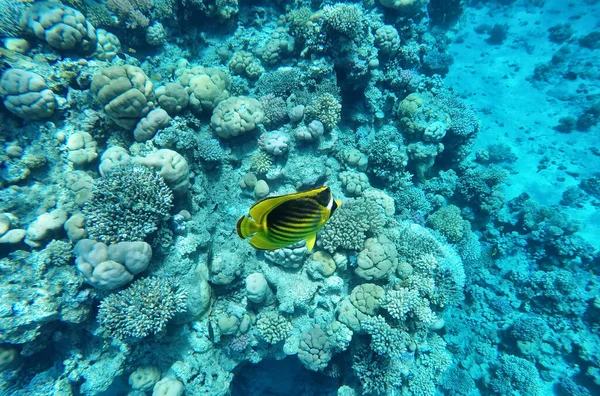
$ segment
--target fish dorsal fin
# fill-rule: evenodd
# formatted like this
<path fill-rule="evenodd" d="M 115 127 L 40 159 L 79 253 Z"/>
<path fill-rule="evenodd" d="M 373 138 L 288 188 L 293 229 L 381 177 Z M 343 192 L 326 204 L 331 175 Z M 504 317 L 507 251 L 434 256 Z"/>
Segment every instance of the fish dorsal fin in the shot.
<path fill-rule="evenodd" d="M 316 242 L 316 233 L 311 235 L 306 238 L 306 247 L 308 252 L 311 252 L 312 248 L 313 249 Z"/>
<path fill-rule="evenodd" d="M 257 202 L 250 208 L 249 213 L 252 218 L 258 223 L 262 223 L 264 219 L 269 212 L 276 207 L 282 203 L 289 200 L 296 199 L 302 197 L 307 197 L 315 195 L 323 191 L 329 187 L 325 186 L 306 191 L 295 193 L 279 196 L 269 197 L 261 200 Z"/>

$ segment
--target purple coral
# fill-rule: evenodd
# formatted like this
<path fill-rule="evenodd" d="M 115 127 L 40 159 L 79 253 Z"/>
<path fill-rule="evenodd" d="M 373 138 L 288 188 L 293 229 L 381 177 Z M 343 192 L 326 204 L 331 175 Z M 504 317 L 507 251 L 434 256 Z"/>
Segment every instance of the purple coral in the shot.
<path fill-rule="evenodd" d="M 245 350 L 247 349 L 250 344 L 250 338 L 247 334 L 242 334 L 232 339 L 229 344 L 229 347 L 231 351 L 237 353 L 241 353 Z"/>

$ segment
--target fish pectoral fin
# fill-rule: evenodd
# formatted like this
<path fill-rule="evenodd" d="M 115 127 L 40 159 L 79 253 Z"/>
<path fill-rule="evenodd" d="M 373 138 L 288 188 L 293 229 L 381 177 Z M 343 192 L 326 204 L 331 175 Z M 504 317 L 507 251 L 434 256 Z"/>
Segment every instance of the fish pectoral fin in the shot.
<path fill-rule="evenodd" d="M 266 236 L 262 233 L 256 233 L 249 241 L 250 245 L 257 249 L 264 250 L 272 250 L 279 249 L 281 246 L 275 244 L 266 238 Z"/>
<path fill-rule="evenodd" d="M 306 247 L 308 252 L 309 252 L 313 249 L 316 242 L 316 233 L 311 235 L 306 238 Z"/>

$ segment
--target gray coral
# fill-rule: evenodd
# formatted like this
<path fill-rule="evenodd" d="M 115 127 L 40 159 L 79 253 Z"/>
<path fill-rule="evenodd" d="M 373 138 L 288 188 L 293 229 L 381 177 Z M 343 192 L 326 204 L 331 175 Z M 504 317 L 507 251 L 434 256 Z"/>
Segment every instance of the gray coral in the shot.
<path fill-rule="evenodd" d="M 156 230 L 160 221 L 168 217 L 172 204 L 173 194 L 161 176 L 153 170 L 146 167 L 126 165 L 122 165 L 115 168 L 107 175 L 97 180 L 92 191 L 92 197 L 84 204 L 85 227 L 89 238 L 109 244 L 124 241 L 135 241 L 142 240 L 148 235 Z"/>
<path fill-rule="evenodd" d="M 178 282 L 167 278 L 150 277 L 138 280 L 125 290 L 107 297 L 100 303 L 97 319 L 102 329 L 106 331 L 112 338 L 123 339 L 130 337 L 143 338 L 151 334 L 156 334 L 162 332 L 169 320 L 179 313 L 186 311 L 187 291 L 180 287 Z"/>

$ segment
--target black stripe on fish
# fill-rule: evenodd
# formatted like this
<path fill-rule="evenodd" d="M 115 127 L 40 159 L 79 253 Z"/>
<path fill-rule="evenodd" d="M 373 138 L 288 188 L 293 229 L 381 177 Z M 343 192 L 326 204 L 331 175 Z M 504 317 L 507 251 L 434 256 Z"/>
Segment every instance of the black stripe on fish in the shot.
<path fill-rule="evenodd" d="M 326 189 L 315 195 L 314 198 L 318 203 L 324 207 L 328 206 L 330 202 L 332 197 L 330 188 L 326 188 Z"/>
<path fill-rule="evenodd" d="M 298 227 L 313 226 L 317 224 L 321 219 L 321 215 L 317 216 L 314 216 L 301 218 L 297 218 L 289 216 L 279 218 L 275 221 L 271 222 L 271 224 L 276 226 L 279 225 L 293 227 Z"/>
<path fill-rule="evenodd" d="M 315 227 L 291 228 L 285 228 L 277 226 L 273 226 L 268 230 L 273 234 L 281 237 L 292 238 L 296 238 L 305 235 L 309 235 L 315 231 Z"/>
<path fill-rule="evenodd" d="M 316 223 L 320 220 L 320 216 L 318 217 L 315 216 L 311 217 L 297 218 L 289 216 L 284 216 L 286 217 L 279 218 L 275 221 L 271 222 L 271 225 L 279 225 L 295 227 L 301 227 L 304 225 L 311 225 Z"/>
<path fill-rule="evenodd" d="M 270 229 L 271 234 L 283 238 L 296 238 L 309 234 L 314 231 L 313 230 L 308 228 L 300 230 L 287 230 L 276 227 Z"/>
<path fill-rule="evenodd" d="M 294 222 L 290 223 L 286 223 L 282 222 L 281 223 L 273 224 L 268 228 L 272 229 L 278 229 L 283 232 L 290 233 L 302 233 L 300 232 L 315 230 L 318 224 L 318 221 L 312 221 L 314 222 L 300 223 Z"/>
<path fill-rule="evenodd" d="M 314 232 L 314 227 L 310 227 L 292 229 L 279 227 L 273 227 L 269 229 L 274 233 L 281 236 L 293 238 L 299 235 L 303 235 L 308 234 Z"/>
<path fill-rule="evenodd" d="M 287 236 L 284 236 L 271 232 L 269 234 L 269 239 L 270 239 L 275 242 L 290 243 L 292 243 L 300 239 L 296 236 L 291 237 Z"/>
<path fill-rule="evenodd" d="M 273 217 L 273 212 L 269 216 L 275 219 L 284 218 L 292 218 L 295 220 L 314 217 L 315 216 L 320 215 L 322 209 L 318 208 L 314 208 L 309 210 L 303 209 L 296 209 L 283 212 L 276 212 Z"/>
<path fill-rule="evenodd" d="M 288 203 L 284 203 L 272 210 L 267 217 L 267 227 L 271 227 L 272 225 L 290 221 L 297 222 L 313 219 L 321 216 L 321 208 L 316 205 L 305 205 L 305 203 L 300 204 L 301 200 L 300 200 Z M 295 203 L 299 203 L 299 205 L 295 205 Z"/>
<path fill-rule="evenodd" d="M 296 235 L 295 231 L 290 231 L 278 228 L 279 227 L 271 227 L 269 230 L 270 234 L 278 236 L 284 238 L 292 238 Z"/>

